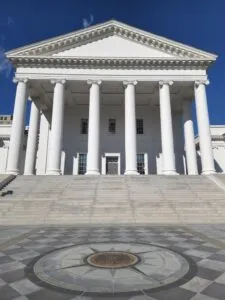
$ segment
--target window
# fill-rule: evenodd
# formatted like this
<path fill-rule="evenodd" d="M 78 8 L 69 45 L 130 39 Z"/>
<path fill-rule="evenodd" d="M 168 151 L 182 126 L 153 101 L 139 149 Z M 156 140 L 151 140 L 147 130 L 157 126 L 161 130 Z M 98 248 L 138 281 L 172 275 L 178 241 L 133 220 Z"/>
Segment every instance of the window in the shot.
<path fill-rule="evenodd" d="M 144 153 L 141 153 L 137 154 L 137 170 L 139 174 L 145 174 L 145 166 L 144 157 Z"/>
<path fill-rule="evenodd" d="M 136 119 L 136 133 L 139 134 L 143 134 L 144 132 L 143 123 L 143 119 Z"/>
<path fill-rule="evenodd" d="M 86 153 L 79 153 L 79 157 L 78 168 L 78 174 L 80 175 L 84 175 L 86 173 L 86 169 L 87 155 Z"/>
<path fill-rule="evenodd" d="M 88 132 L 88 119 L 81 119 L 81 134 L 87 134 Z"/>
<path fill-rule="evenodd" d="M 108 128 L 109 133 L 115 134 L 116 132 L 116 119 L 109 119 Z"/>

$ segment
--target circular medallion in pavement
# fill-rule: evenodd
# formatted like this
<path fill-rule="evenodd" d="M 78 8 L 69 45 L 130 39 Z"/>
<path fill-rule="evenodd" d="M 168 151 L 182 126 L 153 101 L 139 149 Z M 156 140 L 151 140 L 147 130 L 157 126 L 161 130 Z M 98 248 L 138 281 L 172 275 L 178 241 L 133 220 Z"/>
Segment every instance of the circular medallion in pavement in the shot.
<path fill-rule="evenodd" d="M 115 269 L 127 267 L 134 265 L 139 261 L 139 258 L 135 255 L 130 253 L 119 251 L 104 251 L 106 252 L 101 252 L 92 254 L 87 258 L 87 262 L 91 265 L 95 267 L 102 268 Z"/>
<path fill-rule="evenodd" d="M 32 278 L 36 283 L 64 291 L 73 291 L 78 293 L 83 292 L 87 295 L 91 295 L 98 294 L 99 296 L 108 294 L 133 293 L 140 293 L 140 291 L 151 291 L 159 288 L 180 285 L 191 279 L 195 274 L 195 263 L 187 257 L 168 248 L 150 244 L 112 242 L 114 243 L 94 243 L 72 246 L 55 250 L 40 257 L 33 262 L 28 273 L 33 272 Z"/>

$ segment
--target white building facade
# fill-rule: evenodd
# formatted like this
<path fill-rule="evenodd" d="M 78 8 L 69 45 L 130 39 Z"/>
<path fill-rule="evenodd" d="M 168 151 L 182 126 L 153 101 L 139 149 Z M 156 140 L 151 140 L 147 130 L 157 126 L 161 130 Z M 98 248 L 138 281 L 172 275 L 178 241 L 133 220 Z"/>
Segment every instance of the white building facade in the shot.
<path fill-rule="evenodd" d="M 174 175 L 179 174 L 198 174 L 197 156 L 191 111 L 192 102 L 195 102 L 198 126 L 202 174 L 210 174 L 215 172 L 215 167 L 212 147 L 206 91 L 208 82 L 207 69 L 216 59 L 215 55 L 169 40 L 115 21 L 111 21 L 8 52 L 7 56 L 16 68 L 15 80 L 17 87 L 10 144 L 7 162 L 7 173 L 14 174 L 36 175 L 85 174 L 90 175 L 123 174 L 127 175 L 150 174 Z M 21 172 L 20 162 L 22 139 L 25 124 L 24 120 L 26 105 L 28 97 L 32 101 L 28 136 L 24 168 Z"/>

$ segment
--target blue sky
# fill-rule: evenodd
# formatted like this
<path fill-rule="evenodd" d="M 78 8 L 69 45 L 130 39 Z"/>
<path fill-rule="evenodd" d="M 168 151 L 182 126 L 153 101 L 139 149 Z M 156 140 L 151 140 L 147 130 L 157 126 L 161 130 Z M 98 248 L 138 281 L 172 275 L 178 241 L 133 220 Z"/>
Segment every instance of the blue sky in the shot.
<path fill-rule="evenodd" d="M 217 54 L 219 57 L 215 64 L 210 68 L 209 73 L 210 84 L 207 88 L 208 103 L 210 115 L 210 120 L 211 124 L 225 124 L 225 40 L 224 36 L 225 26 L 225 0 L 118 0 L 82 0 L 66 0 L 62 1 L 56 0 L 1 0 L 0 19 L 0 49 L 6 51 L 21 46 L 73 31 L 82 28 L 90 23 L 94 24 L 106 21 L 113 18 L 156 34 L 161 35 L 197 48 Z M 0 50 L 0 64 L 3 69 L 0 73 L 0 114 L 11 114 L 13 111 L 13 106 L 16 86 L 12 81 L 14 71 L 6 64 L 2 67 L 3 58 Z"/>

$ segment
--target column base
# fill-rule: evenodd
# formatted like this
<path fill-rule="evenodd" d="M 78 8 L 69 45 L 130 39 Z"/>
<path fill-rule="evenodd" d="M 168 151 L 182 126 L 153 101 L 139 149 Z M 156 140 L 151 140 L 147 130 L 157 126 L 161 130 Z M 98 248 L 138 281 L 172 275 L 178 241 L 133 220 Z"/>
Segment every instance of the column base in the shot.
<path fill-rule="evenodd" d="M 86 172 L 85 175 L 100 175 L 100 173 L 101 172 L 97 171 L 90 170 Z"/>
<path fill-rule="evenodd" d="M 24 176 L 32 176 L 36 174 L 32 173 L 26 173 L 28 172 L 24 173 Z"/>
<path fill-rule="evenodd" d="M 19 175 L 19 170 L 8 170 L 7 169 L 6 174 L 13 175 Z"/>
<path fill-rule="evenodd" d="M 174 170 L 167 170 L 169 171 L 165 171 L 164 170 L 163 175 L 181 175 Z"/>
<path fill-rule="evenodd" d="M 124 175 L 141 175 L 135 170 L 128 170 L 126 171 L 125 171 Z"/>
<path fill-rule="evenodd" d="M 214 170 L 206 170 L 208 171 L 204 171 L 200 174 L 203 175 L 207 175 L 216 174 L 216 171 Z"/>
<path fill-rule="evenodd" d="M 187 177 L 189 175 L 193 175 L 196 176 L 200 174 L 197 173 L 187 173 Z"/>
<path fill-rule="evenodd" d="M 60 170 L 47 170 L 46 175 L 61 175 L 61 174 Z"/>

